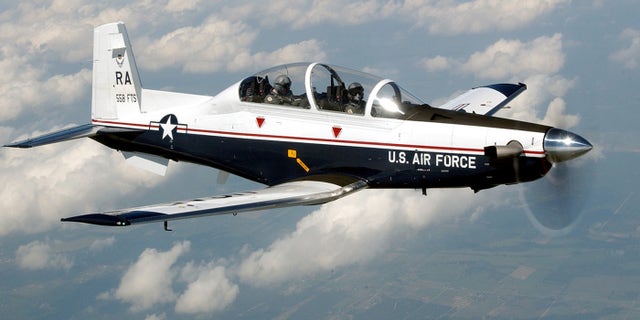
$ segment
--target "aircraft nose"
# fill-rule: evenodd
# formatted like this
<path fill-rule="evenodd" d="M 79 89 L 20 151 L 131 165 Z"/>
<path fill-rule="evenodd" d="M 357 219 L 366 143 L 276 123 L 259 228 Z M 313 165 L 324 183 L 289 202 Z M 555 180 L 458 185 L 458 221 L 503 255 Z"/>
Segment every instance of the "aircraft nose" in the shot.
<path fill-rule="evenodd" d="M 565 161 L 576 158 L 590 151 L 593 147 L 586 139 L 574 133 L 564 130 L 555 128 L 551 128 L 547 132 L 544 138 L 543 147 L 547 157 L 551 162 L 556 163 Z"/>

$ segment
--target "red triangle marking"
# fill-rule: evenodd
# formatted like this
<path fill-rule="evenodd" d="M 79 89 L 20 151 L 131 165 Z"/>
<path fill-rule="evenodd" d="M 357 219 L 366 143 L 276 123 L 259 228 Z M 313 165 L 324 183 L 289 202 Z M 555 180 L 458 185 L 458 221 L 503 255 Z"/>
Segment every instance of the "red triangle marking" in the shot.
<path fill-rule="evenodd" d="M 259 128 L 261 128 L 265 120 L 265 118 L 261 117 L 256 117 L 257 124 Z"/>
<path fill-rule="evenodd" d="M 333 127 L 332 130 L 333 128 L 333 133 L 335 138 L 337 138 L 340 134 L 342 130 L 342 128 L 340 127 Z"/>

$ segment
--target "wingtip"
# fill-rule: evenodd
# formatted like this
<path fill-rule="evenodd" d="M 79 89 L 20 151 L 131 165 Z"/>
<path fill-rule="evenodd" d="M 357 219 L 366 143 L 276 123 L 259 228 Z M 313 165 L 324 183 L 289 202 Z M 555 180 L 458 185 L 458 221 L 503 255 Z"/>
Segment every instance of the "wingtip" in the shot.
<path fill-rule="evenodd" d="M 30 148 L 33 146 L 24 142 L 18 142 L 16 143 L 12 143 L 3 145 L 2 147 L 7 148 L 18 148 L 23 149 Z"/>
<path fill-rule="evenodd" d="M 60 222 L 75 222 L 106 226 L 126 226 L 131 225 L 129 221 L 119 218 L 120 217 L 104 214 L 87 214 L 66 218 L 62 218 Z"/>

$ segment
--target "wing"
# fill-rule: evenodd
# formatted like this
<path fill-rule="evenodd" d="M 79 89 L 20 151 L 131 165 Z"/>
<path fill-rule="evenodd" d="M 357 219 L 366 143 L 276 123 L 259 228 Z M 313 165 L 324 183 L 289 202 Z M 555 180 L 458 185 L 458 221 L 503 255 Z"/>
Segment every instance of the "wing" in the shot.
<path fill-rule="evenodd" d="M 513 99 L 526 89 L 526 85 L 522 83 L 516 84 L 496 84 L 474 88 L 451 100 L 438 108 L 487 115 L 492 115 L 505 106 Z"/>
<path fill-rule="evenodd" d="M 146 206 L 103 213 L 96 213 L 77 216 L 62 219 L 62 221 L 77 222 L 110 226 L 124 226 L 150 222 L 192 218 L 211 215 L 234 214 L 243 212 L 302 205 L 320 204 L 332 201 L 367 187 L 367 182 L 360 180 L 353 179 L 347 184 L 333 182 L 306 180 L 289 182 L 259 190 L 170 203 Z"/>

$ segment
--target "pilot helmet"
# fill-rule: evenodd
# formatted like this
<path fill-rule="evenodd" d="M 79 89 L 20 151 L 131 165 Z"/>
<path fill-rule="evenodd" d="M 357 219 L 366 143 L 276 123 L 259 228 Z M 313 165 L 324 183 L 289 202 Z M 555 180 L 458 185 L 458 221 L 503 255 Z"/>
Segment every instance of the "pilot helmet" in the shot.
<path fill-rule="evenodd" d="M 358 99 L 358 100 L 362 100 L 364 95 L 364 89 L 362 85 L 358 82 L 354 82 L 349 85 L 348 90 L 351 99 L 359 98 Z"/>
<path fill-rule="evenodd" d="M 289 92 L 291 84 L 291 81 L 289 77 L 285 75 L 280 75 L 276 77 L 274 87 L 277 91 L 277 92 L 281 94 L 285 94 Z"/>

